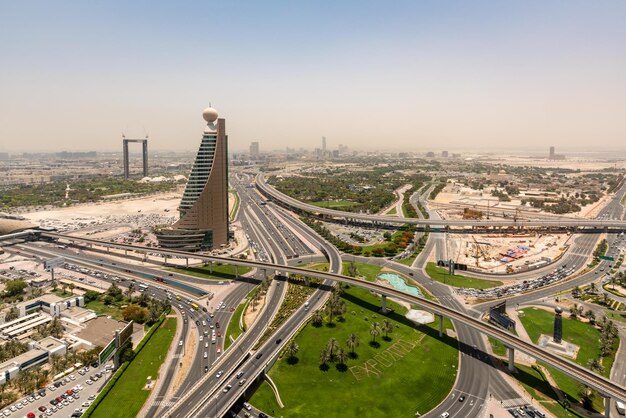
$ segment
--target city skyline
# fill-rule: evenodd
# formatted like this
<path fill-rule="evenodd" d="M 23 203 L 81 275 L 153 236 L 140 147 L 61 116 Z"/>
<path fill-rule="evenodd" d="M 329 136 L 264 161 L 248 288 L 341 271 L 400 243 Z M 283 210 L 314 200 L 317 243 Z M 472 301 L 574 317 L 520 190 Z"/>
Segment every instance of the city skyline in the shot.
<path fill-rule="evenodd" d="M 499 4 L 490 2 L 402 3 L 383 9 L 375 2 L 316 5 L 312 3 L 258 5 L 245 2 L 228 5 L 193 3 L 174 5 L 145 3 L 93 5 L 76 2 L 24 4 L 5 3 L 0 8 L 4 18 L 0 35 L 5 63 L 0 73 L 9 82 L 1 86 L 0 152 L 80 150 L 117 151 L 121 132 L 131 137 L 149 135 L 152 150 L 194 150 L 200 123 L 194 115 L 211 102 L 231 121 L 231 150 L 247 150 L 250 143 L 257 140 L 266 151 L 285 147 L 315 149 L 324 135 L 331 150 L 341 143 L 353 149 L 380 149 L 381 142 L 390 150 L 468 149 L 547 148 L 548 143 L 560 150 L 592 148 L 602 143 L 604 149 L 623 149 L 626 124 L 622 116 L 626 107 L 626 57 L 622 53 L 626 32 L 620 20 L 626 5 L 618 1 L 599 4 L 554 1 L 537 4 Z"/>

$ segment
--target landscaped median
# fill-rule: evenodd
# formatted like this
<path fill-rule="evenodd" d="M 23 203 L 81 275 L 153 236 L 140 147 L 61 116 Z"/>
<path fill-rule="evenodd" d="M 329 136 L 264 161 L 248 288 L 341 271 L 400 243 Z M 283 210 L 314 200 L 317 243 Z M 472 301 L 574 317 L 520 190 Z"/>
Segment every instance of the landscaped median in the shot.
<path fill-rule="evenodd" d="M 293 340 L 297 344 L 296 355 L 290 355 L 290 343 L 269 373 L 277 387 L 285 407 L 279 408 L 271 391 L 263 385 L 253 396 L 251 403 L 265 411 L 274 411 L 274 416 L 303 417 L 390 417 L 423 415 L 440 403 L 449 393 L 456 378 L 458 359 L 457 340 L 446 335 L 442 339 L 438 335 L 438 322 L 419 327 L 403 317 L 407 309 L 391 300 L 386 303 L 394 311 L 386 315 L 379 314 L 381 298 L 361 288 L 343 286 L 344 293 L 338 298 L 345 304 L 345 313 L 331 317 L 327 314 L 321 324 L 314 319 L 301 329 Z M 445 319 L 445 329 L 452 329 L 451 321 Z"/>
<path fill-rule="evenodd" d="M 241 275 L 248 273 L 252 270 L 250 267 L 240 266 L 236 267 L 229 264 L 213 263 L 212 267 L 208 266 L 183 268 L 173 268 L 172 271 L 205 279 L 216 280 L 230 280 L 236 278 L 236 274 Z"/>
<path fill-rule="evenodd" d="M 455 274 L 449 276 L 447 268 L 438 267 L 434 262 L 428 262 L 425 269 L 427 274 L 434 280 L 450 286 L 457 287 L 484 289 L 500 286 L 504 283 L 496 280 L 488 280 L 469 277 Z"/>
<path fill-rule="evenodd" d="M 124 363 L 118 370 L 85 413 L 85 417 L 103 418 L 132 417 L 137 416 L 150 393 L 150 390 L 144 390 L 147 377 L 157 378 L 159 368 L 164 360 L 174 337 L 176 329 L 176 318 L 163 316 L 159 321 L 155 323 L 136 349 L 134 358 L 129 362 Z"/>
<path fill-rule="evenodd" d="M 249 293 L 245 300 L 237 306 L 228 324 L 224 340 L 224 351 L 231 345 L 231 335 L 234 342 L 237 338 L 246 330 L 241 328 L 240 323 L 241 318 L 252 296 L 253 292 L 259 291 L 256 289 Z M 245 326 L 245 322 L 241 322 Z"/>

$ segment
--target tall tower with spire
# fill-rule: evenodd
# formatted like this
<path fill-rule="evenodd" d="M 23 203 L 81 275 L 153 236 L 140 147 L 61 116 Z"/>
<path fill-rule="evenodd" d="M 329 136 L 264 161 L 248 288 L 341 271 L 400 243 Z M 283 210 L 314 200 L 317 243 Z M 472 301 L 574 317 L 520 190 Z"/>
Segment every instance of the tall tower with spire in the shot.
<path fill-rule="evenodd" d="M 228 243 L 228 180 L 227 137 L 225 131 L 225 119 L 219 118 L 217 112 L 214 108 L 210 107 L 203 111 L 203 117 L 207 124 L 179 207 L 180 219 L 170 228 L 162 228 L 156 232 L 159 243 L 162 247 L 189 250 L 200 250 L 218 247 Z"/>

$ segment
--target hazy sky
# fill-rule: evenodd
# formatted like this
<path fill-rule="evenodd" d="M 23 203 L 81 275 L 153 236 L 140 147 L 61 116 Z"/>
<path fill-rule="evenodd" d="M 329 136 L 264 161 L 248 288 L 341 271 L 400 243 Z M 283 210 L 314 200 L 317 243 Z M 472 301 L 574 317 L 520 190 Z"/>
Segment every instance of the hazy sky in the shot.
<path fill-rule="evenodd" d="M 626 149 L 626 1 L 498 1 L 248 1 L 57 1 L 0 1 L 0 151 L 121 150 L 121 132 L 134 136 L 150 135 L 150 149 L 197 149 L 204 125 L 200 114 L 210 101 L 227 123 L 231 151 L 245 149 L 253 139 L 261 142 L 261 149 L 292 147 L 319 148 L 323 134 L 331 149 L 342 143 L 357 148 L 426 150 L 430 149 L 532 147 L 576 148 L 582 146 Z"/>

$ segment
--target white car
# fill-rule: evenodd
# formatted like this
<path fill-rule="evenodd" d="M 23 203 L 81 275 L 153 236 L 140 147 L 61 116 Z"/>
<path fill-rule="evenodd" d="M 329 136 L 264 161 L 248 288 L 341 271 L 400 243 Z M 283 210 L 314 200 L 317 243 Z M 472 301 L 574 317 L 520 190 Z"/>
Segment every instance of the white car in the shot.
<path fill-rule="evenodd" d="M 203 335 L 200 335 L 199 340 L 199 341 L 203 341 Z"/>

